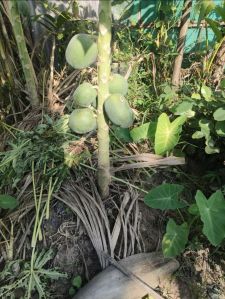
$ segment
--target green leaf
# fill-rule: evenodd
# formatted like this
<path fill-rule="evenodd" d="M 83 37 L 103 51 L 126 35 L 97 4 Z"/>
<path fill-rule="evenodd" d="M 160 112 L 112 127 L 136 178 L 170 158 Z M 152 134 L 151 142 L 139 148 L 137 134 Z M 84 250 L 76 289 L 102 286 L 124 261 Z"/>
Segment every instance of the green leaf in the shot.
<path fill-rule="evenodd" d="M 188 211 L 191 215 L 195 215 L 195 216 L 199 215 L 199 210 L 197 204 L 193 203 L 195 204 L 190 205 L 188 209 Z"/>
<path fill-rule="evenodd" d="M 186 121 L 186 117 L 184 116 L 177 117 L 171 124 L 169 118 L 166 113 L 162 113 L 159 117 L 158 120 L 155 137 L 155 150 L 156 154 L 161 155 L 165 154 L 168 151 L 172 150 L 177 144 L 179 140 L 180 136 L 180 131 L 181 133 L 183 123 Z"/>
<path fill-rule="evenodd" d="M 189 231 L 187 223 L 184 222 L 183 224 L 179 225 L 177 225 L 173 219 L 169 219 L 166 229 L 166 233 L 163 238 L 162 243 L 162 247 L 163 253 L 165 257 L 174 257 L 178 255 L 184 251 L 186 244 L 187 244 Z"/>
<path fill-rule="evenodd" d="M 154 140 L 154 139 L 156 128 L 157 123 L 155 122 L 151 122 L 146 123 L 141 125 L 141 126 L 134 128 L 130 131 L 130 134 L 134 142 L 138 142 L 142 140 L 151 139 L 149 140 Z"/>
<path fill-rule="evenodd" d="M 76 291 L 73 287 L 70 287 L 69 290 L 69 295 L 71 296 L 75 295 Z"/>
<path fill-rule="evenodd" d="M 206 142 L 205 152 L 208 154 L 212 154 L 221 152 L 219 151 L 221 150 L 217 147 L 215 147 L 215 142 L 210 135 L 206 137 L 206 141 L 205 144 Z"/>
<path fill-rule="evenodd" d="M 215 35 L 218 41 L 220 41 L 222 39 L 223 35 L 219 28 L 221 28 L 221 24 L 220 26 L 219 22 L 216 21 L 209 18 L 205 18 L 206 22 L 209 24 Z"/>
<path fill-rule="evenodd" d="M 216 122 L 215 127 L 216 132 L 218 136 L 225 137 L 225 121 L 218 121 L 220 122 Z"/>
<path fill-rule="evenodd" d="M 150 123 L 148 123 L 150 122 L 143 124 L 138 127 L 134 128 L 130 131 L 130 134 L 134 142 L 138 142 L 142 140 L 148 139 L 148 132 Z"/>
<path fill-rule="evenodd" d="M 115 135 L 120 141 L 127 143 L 132 142 L 131 135 L 130 137 L 130 132 L 128 128 L 122 128 L 118 126 L 113 126 L 112 128 Z"/>
<path fill-rule="evenodd" d="M 215 7 L 215 3 L 211 0 L 201 0 L 199 1 L 200 7 L 199 16 L 198 21 L 198 26 L 197 24 L 198 28 L 201 22 Z"/>
<path fill-rule="evenodd" d="M 56 270 L 51 269 L 45 270 L 46 269 L 43 269 L 39 270 L 36 272 L 42 275 L 45 275 L 46 278 L 49 278 L 53 280 L 58 280 L 60 278 L 68 278 L 68 277 L 67 273 L 62 273 Z"/>
<path fill-rule="evenodd" d="M 211 88 L 205 85 L 202 85 L 201 89 L 201 93 L 203 97 L 204 97 L 206 101 L 210 101 L 212 96 L 212 92 Z"/>
<path fill-rule="evenodd" d="M 207 139 L 208 137 L 209 139 L 210 133 L 210 132 L 213 128 L 212 122 L 210 120 L 206 119 L 202 119 L 199 121 L 199 125 L 201 129 L 201 131 Z"/>
<path fill-rule="evenodd" d="M 214 112 L 213 116 L 216 121 L 225 121 L 225 108 L 221 108 L 223 107 L 219 108 Z"/>
<path fill-rule="evenodd" d="M 200 139 L 204 137 L 205 136 L 203 132 L 201 131 L 197 131 L 193 133 L 192 136 L 193 139 Z"/>
<path fill-rule="evenodd" d="M 185 188 L 181 185 L 175 184 L 170 184 L 166 183 L 161 185 L 154 188 L 145 196 L 144 200 L 145 204 L 152 208 L 154 208 L 162 210 L 167 210 L 169 209 L 174 210 L 178 208 L 182 208 L 186 206 L 187 205 L 183 202 L 179 201 L 179 196 L 183 190 Z"/>
<path fill-rule="evenodd" d="M 81 275 L 80 277 L 79 275 L 75 277 L 72 279 L 72 285 L 78 289 L 81 287 L 82 283 Z"/>
<path fill-rule="evenodd" d="M 7 209 L 12 209 L 18 206 L 19 203 L 18 203 L 17 199 L 9 195 L 2 194 L 1 196 L 0 194 L 0 208 Z"/>
<path fill-rule="evenodd" d="M 31 274 L 33 278 L 34 285 L 37 291 L 38 291 L 39 297 L 40 298 L 44 298 L 45 296 L 45 291 L 43 287 L 42 283 L 39 276 L 34 273 L 36 272 L 32 272 L 32 274 Z"/>
<path fill-rule="evenodd" d="M 225 79 L 222 79 L 220 83 L 220 87 L 221 89 L 225 89 Z"/>
<path fill-rule="evenodd" d="M 220 153 L 220 149 L 217 147 L 209 146 L 211 145 L 206 145 L 205 147 L 205 151 L 207 154 L 211 154 Z"/>
<path fill-rule="evenodd" d="M 194 116 L 195 114 L 196 113 L 192 110 L 194 103 L 189 101 L 184 101 L 180 103 L 172 108 L 172 112 L 176 115 L 184 115 L 189 118 Z"/>
<path fill-rule="evenodd" d="M 225 12 L 224 7 L 220 6 L 216 6 L 215 9 L 216 12 L 219 16 L 220 14 L 220 18 L 221 17 L 223 22 L 225 22 Z"/>
<path fill-rule="evenodd" d="M 200 100 L 201 99 L 201 95 L 198 93 L 193 93 L 191 96 L 192 99 Z"/>
<path fill-rule="evenodd" d="M 203 233 L 214 246 L 218 246 L 222 242 L 225 237 L 225 200 L 223 195 L 221 191 L 219 190 L 212 194 L 208 200 L 207 199 L 202 192 L 198 190 L 195 197 L 196 201 L 200 214 L 201 219 L 203 223 Z"/>

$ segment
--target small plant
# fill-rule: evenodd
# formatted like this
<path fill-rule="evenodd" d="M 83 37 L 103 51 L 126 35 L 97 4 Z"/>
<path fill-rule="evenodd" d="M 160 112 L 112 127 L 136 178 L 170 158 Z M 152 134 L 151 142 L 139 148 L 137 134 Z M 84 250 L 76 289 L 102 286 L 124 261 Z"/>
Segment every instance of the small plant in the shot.
<path fill-rule="evenodd" d="M 155 154 L 162 155 L 169 154 L 175 147 L 178 144 L 182 130 L 182 126 L 186 120 L 186 116 L 180 116 L 176 118 L 173 122 L 170 122 L 168 115 L 166 113 L 162 113 L 158 118 L 157 122 L 151 122 L 142 124 L 142 125 L 131 130 L 130 134 L 134 142 L 138 142 L 142 140 L 148 139 L 154 143 Z"/>
<path fill-rule="evenodd" d="M 40 298 L 49 298 L 50 295 L 48 291 L 48 281 L 53 280 L 57 280 L 60 278 L 67 278 L 67 274 L 61 273 L 56 269 L 44 268 L 53 257 L 53 253 L 52 249 L 47 251 L 42 251 L 38 254 L 36 253 L 33 257 L 33 261 L 27 262 L 20 260 L 11 261 L 7 262 L 4 268 L 0 274 L 0 294 L 1 298 L 12 298 L 15 294 L 15 290 L 20 290 L 21 294 L 20 298 L 30 298 L 31 292 L 37 292 Z M 34 264 L 31 272 L 31 263 L 35 263 Z"/>
<path fill-rule="evenodd" d="M 69 290 L 69 295 L 72 296 L 81 288 L 82 284 L 82 280 L 80 276 L 79 275 L 74 277 L 71 280 L 71 285 L 72 285 Z"/>
<path fill-rule="evenodd" d="M 167 224 L 166 231 L 162 241 L 162 249 L 165 257 L 175 257 L 184 251 L 188 242 L 188 238 L 194 223 L 200 223 L 202 232 L 213 246 L 219 246 L 225 238 L 225 201 L 223 193 L 219 190 L 214 193 L 207 199 L 203 193 L 199 190 L 197 192 L 195 196 L 195 203 L 190 204 L 181 199 L 181 194 L 184 189 L 182 185 L 172 184 L 164 184 L 152 189 L 145 197 L 145 204 L 152 208 L 163 210 L 161 211 L 178 210 L 180 215 L 180 209 L 185 210 L 187 220 L 185 222 L 182 215 L 183 223 L 177 224 L 173 218 L 170 218 Z M 199 231 L 197 231 L 198 235 Z"/>
<path fill-rule="evenodd" d="M 16 198 L 12 196 L 4 194 L 0 194 L 0 210 L 1 208 L 4 209 L 13 209 L 17 207 L 18 206 L 18 202 Z"/>
<path fill-rule="evenodd" d="M 223 85 L 221 83 L 221 90 L 216 92 L 212 90 L 208 85 L 202 84 L 201 86 L 197 86 L 197 92 L 193 91 L 189 96 L 188 94 L 181 96 L 182 100 L 172 106 L 170 110 L 176 115 L 183 116 L 187 116 L 187 130 L 190 129 L 189 133 L 192 135 L 192 139 L 196 141 L 199 140 L 205 140 L 205 152 L 208 154 L 214 154 L 223 151 L 224 144 L 225 128 L 225 113 L 224 98 L 225 98 Z"/>

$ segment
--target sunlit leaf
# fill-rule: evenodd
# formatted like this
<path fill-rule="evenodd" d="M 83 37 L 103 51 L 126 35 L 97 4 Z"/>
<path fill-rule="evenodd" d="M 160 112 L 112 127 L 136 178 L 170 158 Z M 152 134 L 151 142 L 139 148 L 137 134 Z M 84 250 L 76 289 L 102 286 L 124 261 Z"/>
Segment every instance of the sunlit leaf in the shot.
<path fill-rule="evenodd" d="M 204 97 L 206 101 L 210 101 L 212 96 L 212 92 L 211 88 L 205 85 L 202 85 L 201 89 L 201 93 L 203 97 Z"/>
<path fill-rule="evenodd" d="M 193 139 L 200 139 L 204 137 L 205 136 L 203 132 L 201 131 L 197 131 L 193 133 L 192 136 Z"/>
<path fill-rule="evenodd" d="M 158 120 L 155 137 L 155 153 L 159 155 L 162 155 L 171 150 L 176 146 L 179 140 L 181 131 L 182 130 L 182 126 L 186 120 L 186 116 L 181 116 L 177 118 L 171 123 L 170 122 L 169 118 L 166 113 L 162 113 L 159 117 Z"/>
<path fill-rule="evenodd" d="M 213 116 L 216 121 L 225 121 L 225 108 L 221 108 L 223 107 L 219 108 L 214 112 Z"/>
<path fill-rule="evenodd" d="M 163 238 L 162 243 L 162 247 L 163 253 L 165 257 L 174 257 L 178 255 L 184 251 L 186 244 L 187 244 L 189 231 L 187 223 L 184 223 L 180 225 L 177 225 L 173 219 L 169 219 L 166 229 L 166 233 Z"/>
<path fill-rule="evenodd" d="M 193 93 L 191 97 L 193 99 L 200 100 L 201 99 L 201 95 L 198 93 Z"/>

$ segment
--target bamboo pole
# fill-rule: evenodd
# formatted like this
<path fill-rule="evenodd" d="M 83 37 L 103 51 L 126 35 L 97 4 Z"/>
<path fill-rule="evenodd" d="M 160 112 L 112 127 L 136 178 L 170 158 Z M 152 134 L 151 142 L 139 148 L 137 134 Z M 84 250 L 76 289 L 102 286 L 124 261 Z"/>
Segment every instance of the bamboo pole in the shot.
<path fill-rule="evenodd" d="M 180 29 L 178 44 L 177 50 L 178 54 L 178 55 L 175 60 L 174 65 L 172 80 L 172 84 L 173 84 L 175 88 L 178 88 L 180 84 L 180 74 L 183 58 L 185 44 L 186 38 L 187 33 L 190 21 L 190 15 L 192 3 L 192 0 L 185 0 L 184 3 L 183 13 L 182 13 Z"/>
<path fill-rule="evenodd" d="M 8 3 L 9 13 L 9 17 L 12 27 L 12 29 L 14 34 L 18 49 L 18 52 L 24 75 L 26 83 L 26 91 L 27 89 L 29 99 L 32 106 L 33 107 L 38 106 L 39 102 L 37 90 L 37 81 L 34 69 L 30 58 L 28 52 L 26 45 L 25 38 L 19 13 L 17 5 L 17 0 L 9 0 Z"/>
<path fill-rule="evenodd" d="M 98 47 L 98 104 L 97 113 L 98 135 L 98 172 L 97 176 L 98 180 L 98 185 L 100 193 L 103 198 L 107 196 L 109 192 L 110 176 L 109 142 L 109 129 L 105 119 L 104 112 L 104 103 L 108 96 L 109 92 L 108 84 L 111 68 L 111 27 L 112 23 L 111 14 L 111 0 L 99 0 L 99 24 Z"/>

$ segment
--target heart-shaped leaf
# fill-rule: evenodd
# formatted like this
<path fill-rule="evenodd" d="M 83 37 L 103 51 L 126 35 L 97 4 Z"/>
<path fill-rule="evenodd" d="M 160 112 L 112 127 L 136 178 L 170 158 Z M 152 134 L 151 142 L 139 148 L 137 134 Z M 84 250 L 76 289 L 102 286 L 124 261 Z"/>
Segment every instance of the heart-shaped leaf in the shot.
<path fill-rule="evenodd" d="M 0 195 L 0 208 L 7 209 L 12 209 L 18 206 L 18 202 L 16 198 L 12 197 L 13 196 L 2 194 L 4 195 Z"/>
<path fill-rule="evenodd" d="M 204 97 L 206 101 L 210 101 L 212 96 L 212 92 L 211 88 L 205 85 L 204 84 L 201 88 L 201 93 L 203 97 Z"/>
<path fill-rule="evenodd" d="M 175 115 L 184 115 L 188 118 L 192 117 L 196 114 L 195 113 L 192 109 L 194 104 L 194 102 L 188 101 L 184 101 L 180 103 L 173 107 L 171 110 L 174 114 Z"/>
<path fill-rule="evenodd" d="M 182 208 L 186 206 L 186 203 L 179 201 L 179 196 L 183 190 L 185 188 L 181 185 L 175 184 L 170 184 L 166 183 L 161 185 L 154 188 L 145 196 L 144 200 L 145 204 L 152 208 L 154 208 L 162 210 L 166 210 L 170 209 L 173 210 L 178 208 Z"/>
<path fill-rule="evenodd" d="M 203 228 L 203 233 L 214 246 L 218 245 L 222 242 L 225 237 L 225 200 L 223 195 L 221 191 L 217 191 L 211 195 L 208 200 L 201 191 L 197 191 L 195 198 L 200 214 L 201 219 L 204 225 Z"/>
<path fill-rule="evenodd" d="M 221 108 L 223 107 L 219 108 L 214 112 L 213 116 L 216 121 L 225 121 L 225 108 Z"/>
<path fill-rule="evenodd" d="M 156 122 L 148 122 L 143 124 L 138 127 L 134 128 L 130 131 L 130 134 L 134 142 L 138 142 L 142 140 L 151 139 L 149 140 L 154 140 L 156 128 Z"/>
<path fill-rule="evenodd" d="M 155 137 L 155 153 L 159 155 L 162 155 L 171 150 L 176 146 L 179 140 L 181 131 L 182 130 L 182 126 L 186 120 L 186 116 L 183 116 L 177 117 L 171 124 L 169 118 L 166 113 L 162 113 L 159 117 L 158 120 Z"/>
<path fill-rule="evenodd" d="M 173 219 L 169 219 L 166 229 L 166 233 L 163 238 L 162 243 L 162 247 L 163 253 L 165 257 L 174 257 L 178 255 L 184 251 L 186 244 L 187 244 L 189 231 L 187 223 L 184 223 L 180 225 L 177 225 Z"/>
<path fill-rule="evenodd" d="M 125 143 L 127 143 L 132 142 L 131 135 L 130 137 L 130 132 L 128 128 L 122 128 L 118 126 L 112 126 L 112 129 L 114 133 L 116 138 Z"/>

